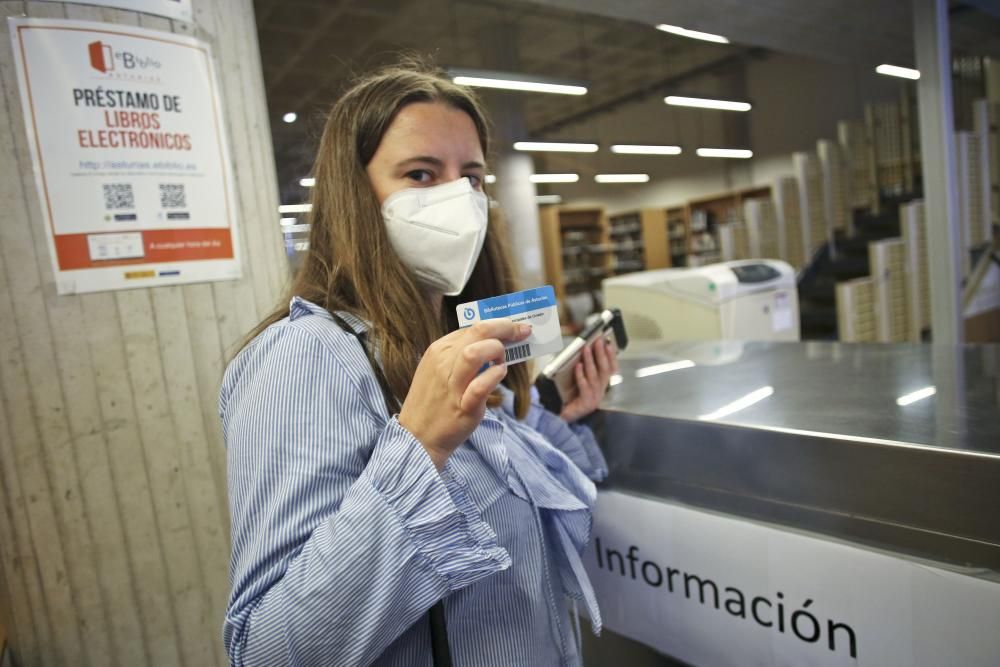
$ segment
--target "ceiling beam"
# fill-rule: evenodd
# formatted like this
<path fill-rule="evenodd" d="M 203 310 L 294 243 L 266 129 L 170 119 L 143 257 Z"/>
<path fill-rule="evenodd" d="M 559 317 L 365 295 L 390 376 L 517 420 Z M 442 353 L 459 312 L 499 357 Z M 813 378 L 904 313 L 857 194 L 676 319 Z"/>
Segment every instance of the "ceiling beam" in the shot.
<path fill-rule="evenodd" d="M 584 122 L 596 116 L 611 112 L 623 105 L 638 102 L 654 95 L 661 95 L 671 87 L 688 80 L 706 75 L 744 62 L 749 59 L 762 57 L 768 53 L 767 49 L 752 47 L 698 66 L 686 71 L 663 78 L 624 94 L 596 104 L 586 109 L 569 115 L 538 128 L 529 128 L 531 136 L 545 136 L 569 126 Z"/>
<path fill-rule="evenodd" d="M 345 78 L 351 72 L 351 64 L 341 59 L 335 66 L 331 67 L 321 81 L 310 88 L 306 95 L 301 98 L 299 108 L 304 111 L 308 111 L 313 100 L 319 95 L 328 94 L 332 84 Z M 368 35 L 367 45 L 358 52 L 352 55 L 352 63 L 364 62 L 364 57 L 372 52 L 371 45 L 376 45 L 382 43 L 383 37 L 391 32 L 396 27 L 392 21 L 388 20 Z"/>
<path fill-rule="evenodd" d="M 321 40 L 328 37 L 328 31 L 345 13 L 349 0 L 342 0 L 335 6 L 330 7 L 327 13 L 320 22 L 313 26 L 299 45 L 297 49 L 274 74 L 270 76 L 267 85 L 268 90 L 272 91 L 277 89 L 289 73 L 299 67 L 301 59 Z"/>

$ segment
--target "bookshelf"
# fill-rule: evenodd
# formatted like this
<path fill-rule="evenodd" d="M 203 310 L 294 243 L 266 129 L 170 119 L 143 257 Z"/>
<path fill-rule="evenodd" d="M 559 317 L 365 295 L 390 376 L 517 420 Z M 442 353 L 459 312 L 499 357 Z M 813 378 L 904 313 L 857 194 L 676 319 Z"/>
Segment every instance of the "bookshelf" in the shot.
<path fill-rule="evenodd" d="M 642 209 L 607 215 L 603 207 L 580 207 L 544 206 L 539 209 L 544 265 L 547 282 L 552 285 L 563 310 L 561 317 L 569 330 L 582 323 L 581 317 L 600 307 L 601 282 L 604 278 L 638 271 L 685 266 L 688 249 L 688 225 L 684 207 Z"/>
<path fill-rule="evenodd" d="M 906 294 L 908 317 L 908 337 L 911 342 L 921 342 L 924 331 L 930 328 L 930 304 L 929 265 L 925 214 L 923 201 L 915 200 L 900 206 L 901 235 L 904 243 L 905 261 L 904 271 L 906 283 Z"/>
<path fill-rule="evenodd" d="M 869 243 L 869 262 L 873 287 L 873 304 L 875 315 L 876 340 L 880 342 L 906 342 L 908 335 L 908 315 L 905 272 L 906 258 L 904 241 L 900 238 L 891 238 Z"/>
<path fill-rule="evenodd" d="M 829 228 L 835 231 L 841 231 L 853 237 L 853 223 L 849 195 L 850 172 L 841 145 L 831 140 L 818 140 L 817 147 L 822 185 L 824 214 Z"/>
<path fill-rule="evenodd" d="M 687 265 L 687 250 L 689 246 L 689 221 L 686 215 L 685 207 L 681 206 L 666 209 L 668 246 L 669 250 L 669 267 L 682 267 Z"/>
<path fill-rule="evenodd" d="M 865 121 L 841 121 L 838 125 L 838 142 L 846 163 L 848 178 L 847 188 L 848 194 L 848 204 L 851 209 L 870 208 L 877 211 L 878 201 L 878 194 L 874 168 L 875 160 L 874 151 Z"/>
<path fill-rule="evenodd" d="M 612 239 L 607 216 L 603 207 L 572 207 L 546 206 L 539 209 L 544 265 L 547 282 L 553 286 L 557 298 L 563 310 L 562 320 L 569 325 L 578 324 L 579 314 L 586 310 L 587 315 L 599 305 L 601 282 L 604 278 L 613 275 Z M 617 237 L 628 237 L 620 231 Z M 590 304 L 585 303 L 589 297 Z"/>
<path fill-rule="evenodd" d="M 685 265 L 687 250 L 687 225 L 683 208 L 648 208 L 609 216 L 609 236 L 611 240 L 612 268 L 616 275 L 634 271 L 667 268 Z"/>
<path fill-rule="evenodd" d="M 774 207 L 779 232 L 784 234 L 783 248 L 784 255 L 783 259 L 795 268 L 800 270 L 805 264 L 805 253 L 803 240 L 798 183 L 794 177 L 781 177 L 775 181 Z"/>
<path fill-rule="evenodd" d="M 784 232 L 779 225 L 775 202 L 770 198 L 747 199 L 744 203 L 744 218 L 747 229 L 747 239 L 749 256 L 753 258 L 776 259 L 786 260 L 786 253 L 783 247 Z"/>
<path fill-rule="evenodd" d="M 656 242 L 646 238 L 643 211 L 633 211 L 608 217 L 608 231 L 611 275 L 617 275 L 644 270 L 646 266 L 647 246 Z"/>
<path fill-rule="evenodd" d="M 686 205 L 686 216 L 689 222 L 688 253 L 688 265 L 698 266 L 719 261 L 721 257 L 719 243 L 718 225 L 729 221 L 736 204 L 735 193 L 727 193 L 706 198 L 689 201 Z"/>
<path fill-rule="evenodd" d="M 803 265 L 807 265 L 812 259 L 815 253 L 823 244 L 832 239 L 832 232 L 828 227 L 825 213 L 822 177 L 819 160 L 815 154 L 807 152 L 795 152 L 792 157 L 798 188 L 803 258 Z"/>
<path fill-rule="evenodd" d="M 731 245 L 734 251 L 747 247 L 746 238 L 746 229 L 738 226 L 743 225 L 743 206 L 745 201 L 752 199 L 767 198 L 771 196 L 771 186 L 760 186 L 718 194 L 689 201 L 685 207 L 688 235 L 688 265 L 697 266 L 723 261 L 722 234 L 722 225 L 733 225 L 737 227 L 726 229 L 727 251 Z M 728 239 L 733 239 L 732 245 Z"/>
<path fill-rule="evenodd" d="M 719 226 L 720 252 L 722 261 L 728 261 L 751 258 L 747 223 L 739 221 L 734 221 Z"/>
<path fill-rule="evenodd" d="M 876 194 L 893 197 L 913 192 L 920 175 L 919 127 L 917 123 L 916 102 L 915 96 L 904 88 L 898 101 L 870 104 L 865 107 L 865 121 L 873 155 Z M 879 203 L 877 199 L 872 203 L 875 214 L 879 212 Z"/>
<path fill-rule="evenodd" d="M 873 304 L 874 294 L 873 280 L 869 277 L 863 277 L 837 283 L 836 288 L 836 301 L 838 332 L 838 337 L 841 342 L 873 342 L 877 340 L 876 333 L 875 313 Z"/>
<path fill-rule="evenodd" d="M 991 126 L 989 106 L 984 98 L 973 103 L 972 108 L 974 131 L 967 134 L 966 145 L 959 141 L 959 174 L 961 197 L 967 204 L 970 247 L 992 240 L 994 216 L 993 208 L 993 182 L 995 176 L 991 158 L 991 134 L 997 130 Z"/>
<path fill-rule="evenodd" d="M 983 112 L 985 117 L 976 116 L 980 123 L 985 123 L 985 127 L 977 127 L 977 132 L 986 134 L 989 156 L 987 167 L 989 172 L 991 223 L 996 226 L 1000 226 L 1000 102 L 989 100 L 984 102 L 985 108 Z"/>
<path fill-rule="evenodd" d="M 915 89 L 908 86 L 902 86 L 900 100 L 900 126 L 902 150 L 903 188 L 904 193 L 911 193 L 915 191 L 917 183 L 922 181 L 922 175 L 920 163 L 919 128 L 917 113 L 917 101 L 914 93 Z"/>
<path fill-rule="evenodd" d="M 872 137 L 876 161 L 876 180 L 880 194 L 887 196 L 900 196 L 904 190 L 904 165 L 900 105 L 896 102 L 885 102 L 867 105 L 865 110 L 867 123 Z"/>

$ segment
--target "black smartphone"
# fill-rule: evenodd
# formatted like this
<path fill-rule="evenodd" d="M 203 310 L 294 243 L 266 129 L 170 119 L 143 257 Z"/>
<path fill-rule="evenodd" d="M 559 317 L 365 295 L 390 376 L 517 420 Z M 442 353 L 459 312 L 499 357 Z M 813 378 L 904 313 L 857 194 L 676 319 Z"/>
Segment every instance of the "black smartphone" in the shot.
<path fill-rule="evenodd" d="M 603 336 L 616 352 L 625 349 L 628 341 L 621 312 L 616 308 L 604 310 L 591 320 L 580 334 L 543 368 L 535 383 L 543 406 L 550 411 L 556 414 L 560 413 L 564 404 L 573 400 L 578 392 L 573 370 L 585 347 Z"/>

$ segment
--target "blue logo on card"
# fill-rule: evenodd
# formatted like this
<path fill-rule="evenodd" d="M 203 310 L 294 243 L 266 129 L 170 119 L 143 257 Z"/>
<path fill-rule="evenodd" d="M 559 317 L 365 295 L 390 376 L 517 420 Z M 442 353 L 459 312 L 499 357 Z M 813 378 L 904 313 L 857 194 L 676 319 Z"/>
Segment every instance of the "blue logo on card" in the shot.
<path fill-rule="evenodd" d="M 465 308 L 464 311 L 464 316 L 466 320 L 470 320 L 474 318 L 475 316 L 475 311 L 471 308 Z"/>
<path fill-rule="evenodd" d="M 480 316 L 484 320 L 505 317 L 509 317 L 520 314 L 556 306 L 556 302 L 553 288 L 549 285 L 481 300 L 477 304 Z"/>

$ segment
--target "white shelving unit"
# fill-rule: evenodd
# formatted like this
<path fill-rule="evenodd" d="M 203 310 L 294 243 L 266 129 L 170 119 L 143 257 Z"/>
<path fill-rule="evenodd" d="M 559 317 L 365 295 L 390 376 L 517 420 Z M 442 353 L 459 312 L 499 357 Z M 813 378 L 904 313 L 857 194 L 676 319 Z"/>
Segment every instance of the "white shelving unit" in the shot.
<path fill-rule="evenodd" d="M 727 261 L 752 258 L 749 244 L 747 228 L 746 224 L 742 222 L 731 222 L 719 226 L 719 234 L 721 257 L 723 261 Z"/>
<path fill-rule="evenodd" d="M 838 337 L 841 342 L 873 342 L 877 340 L 874 306 L 874 283 L 870 277 L 863 277 L 838 283 L 836 287 L 836 301 L 838 328 Z"/>
<path fill-rule="evenodd" d="M 779 222 L 774 201 L 770 199 L 757 198 L 744 201 L 744 218 L 746 222 L 750 257 L 787 260 L 787 254 L 784 248 L 784 235 L 783 230 Z"/>
<path fill-rule="evenodd" d="M 908 316 L 908 337 L 911 342 L 921 342 L 923 331 L 930 327 L 930 296 L 927 235 L 924 204 L 919 199 L 900 206 L 901 233 L 905 248 L 905 266 L 906 296 Z"/>
<path fill-rule="evenodd" d="M 827 227 L 835 231 L 844 231 L 848 236 L 853 236 L 853 229 L 849 193 L 849 185 L 850 175 L 847 162 L 839 143 L 828 140 L 818 140 L 817 145 L 817 152 L 819 160 L 824 210 Z"/>
<path fill-rule="evenodd" d="M 784 230 L 784 241 L 783 248 L 786 260 L 797 269 L 801 269 L 805 263 L 805 253 L 802 232 L 801 204 L 799 194 L 798 181 L 793 177 L 782 177 L 775 181 L 773 199 L 779 229 Z"/>
<path fill-rule="evenodd" d="M 824 208 L 824 198 L 819 160 L 815 154 L 801 151 L 793 154 L 794 173 L 798 184 L 800 215 L 803 254 L 802 259 L 803 265 L 808 264 L 818 249 L 828 240 L 832 238 L 832 231 L 828 228 Z"/>
<path fill-rule="evenodd" d="M 850 208 L 870 208 L 877 204 L 878 199 L 874 168 L 874 152 L 867 126 L 863 119 L 853 121 L 841 121 L 838 125 L 838 142 L 844 155 L 849 176 L 848 188 Z"/>
<path fill-rule="evenodd" d="M 905 244 L 901 238 L 892 238 L 869 243 L 869 261 L 873 286 L 873 304 L 875 316 L 876 340 L 880 342 L 905 342 L 908 338 L 908 327 L 905 272 Z"/>

